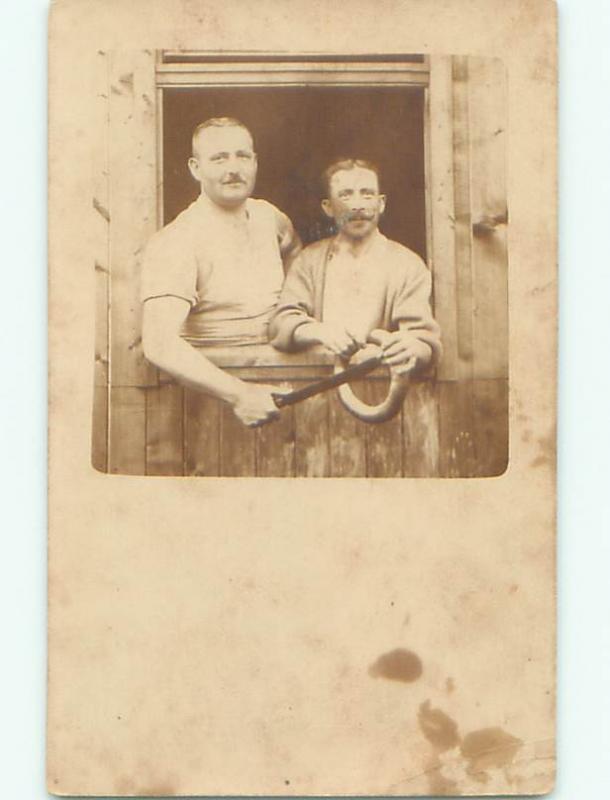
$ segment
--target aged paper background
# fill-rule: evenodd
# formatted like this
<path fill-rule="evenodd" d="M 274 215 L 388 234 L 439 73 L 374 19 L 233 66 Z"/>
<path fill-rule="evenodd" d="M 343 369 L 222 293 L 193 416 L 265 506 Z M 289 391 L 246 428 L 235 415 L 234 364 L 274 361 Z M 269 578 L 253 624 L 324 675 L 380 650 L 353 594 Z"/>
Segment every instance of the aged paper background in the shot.
<path fill-rule="evenodd" d="M 532 793 L 550 790 L 553 781 L 554 687 L 555 180 L 555 6 L 547 2 L 258 3 L 235 2 L 58 2 L 51 14 L 50 116 L 50 491 L 48 788 L 54 793 L 87 795 Z M 304 481 L 117 477 L 99 474 L 90 467 L 91 357 L 94 296 L 90 249 L 92 121 L 90 87 L 97 48 L 251 49 L 255 49 L 459 53 L 503 58 L 509 74 L 510 465 L 503 477 L 477 480 L 350 480 Z M 401 664 L 402 680 L 385 679 L 393 667 L 383 656 L 401 648 L 413 655 Z"/>

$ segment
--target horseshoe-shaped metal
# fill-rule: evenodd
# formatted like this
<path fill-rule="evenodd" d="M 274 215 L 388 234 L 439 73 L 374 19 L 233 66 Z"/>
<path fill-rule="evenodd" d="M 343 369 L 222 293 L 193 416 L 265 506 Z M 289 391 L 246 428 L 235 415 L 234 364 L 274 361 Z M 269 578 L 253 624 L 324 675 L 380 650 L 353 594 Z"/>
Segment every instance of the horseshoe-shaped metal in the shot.
<path fill-rule="evenodd" d="M 391 419 L 399 412 L 408 388 L 409 379 L 407 374 L 402 374 L 392 369 L 388 394 L 382 402 L 376 405 L 370 405 L 357 397 L 348 383 L 339 386 L 337 390 L 340 399 L 345 408 L 353 415 L 363 421 L 370 423 L 379 423 Z M 339 359 L 335 364 L 334 370 L 335 374 L 344 370 L 349 363 L 349 359 Z"/>

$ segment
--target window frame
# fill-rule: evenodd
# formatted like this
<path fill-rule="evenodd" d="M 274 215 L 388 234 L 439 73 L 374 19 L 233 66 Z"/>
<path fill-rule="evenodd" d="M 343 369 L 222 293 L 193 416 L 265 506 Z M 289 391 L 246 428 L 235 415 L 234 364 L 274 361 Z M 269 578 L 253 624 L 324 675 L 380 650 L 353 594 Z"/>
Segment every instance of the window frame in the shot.
<path fill-rule="evenodd" d="M 157 108 L 156 157 L 157 167 L 157 228 L 162 227 L 164 218 L 163 107 L 163 93 L 166 89 L 187 88 L 242 88 L 302 86 L 351 87 L 355 86 L 380 87 L 418 87 L 424 89 L 424 176 L 425 230 L 427 260 L 431 269 L 432 239 L 429 170 L 430 148 L 429 100 L 431 65 L 429 56 L 404 54 L 274 53 L 247 51 L 233 52 L 157 50 L 155 54 L 155 77 Z M 318 349 L 304 360 L 303 353 L 283 354 L 270 353 L 268 361 L 257 357 L 253 365 L 247 346 L 240 348 L 210 348 L 207 354 L 215 363 L 251 379 L 255 371 L 291 364 L 297 368 L 295 374 L 302 374 L 298 367 L 306 367 L 307 376 L 313 365 L 326 370 L 330 365 L 329 358 Z M 235 351 L 226 356 L 225 351 Z"/>

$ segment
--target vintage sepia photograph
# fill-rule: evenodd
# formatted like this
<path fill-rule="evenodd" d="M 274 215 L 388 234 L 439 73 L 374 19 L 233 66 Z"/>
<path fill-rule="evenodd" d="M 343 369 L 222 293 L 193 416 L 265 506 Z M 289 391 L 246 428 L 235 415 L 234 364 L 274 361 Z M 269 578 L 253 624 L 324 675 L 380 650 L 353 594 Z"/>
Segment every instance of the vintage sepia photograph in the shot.
<path fill-rule="evenodd" d="M 556 23 L 553 0 L 468 0 L 316 1 L 56 0 L 51 14 L 49 85 L 49 482 L 47 788 L 63 796 L 347 797 L 525 795 L 551 791 L 555 767 L 556 129 Z"/>
<path fill-rule="evenodd" d="M 92 465 L 101 472 L 132 475 L 282 477 L 491 477 L 503 474 L 508 466 L 508 252 L 506 72 L 500 59 L 448 55 L 221 52 L 166 50 L 98 51 L 96 75 L 97 145 L 94 157 L 94 207 L 97 211 L 95 388 L 92 424 Z"/>

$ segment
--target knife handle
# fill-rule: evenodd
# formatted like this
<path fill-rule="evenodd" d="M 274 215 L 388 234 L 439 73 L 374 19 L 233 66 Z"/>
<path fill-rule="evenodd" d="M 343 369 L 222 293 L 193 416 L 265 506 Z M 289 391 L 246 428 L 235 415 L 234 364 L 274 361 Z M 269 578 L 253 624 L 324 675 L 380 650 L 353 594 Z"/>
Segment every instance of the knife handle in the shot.
<path fill-rule="evenodd" d="M 285 396 L 279 393 L 272 392 L 271 395 L 274 402 L 277 408 L 280 409 L 287 405 L 285 398 Z"/>

